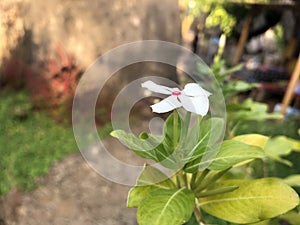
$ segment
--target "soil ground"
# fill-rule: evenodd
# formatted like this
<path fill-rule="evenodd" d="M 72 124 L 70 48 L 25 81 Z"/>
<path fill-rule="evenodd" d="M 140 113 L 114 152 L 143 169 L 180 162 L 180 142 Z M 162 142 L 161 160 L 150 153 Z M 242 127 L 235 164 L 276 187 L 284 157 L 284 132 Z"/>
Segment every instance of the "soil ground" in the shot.
<path fill-rule="evenodd" d="M 126 208 L 126 203 L 127 193 L 130 187 L 117 184 L 107 180 L 99 175 L 88 165 L 79 152 L 78 152 L 53 165 L 48 175 L 39 179 L 37 188 L 31 192 L 23 193 L 16 191 L 12 191 L 8 194 L 0 198 L 0 225 L 92 225 L 137 225 L 135 217 L 136 210 Z M 135 161 L 140 165 L 144 162 L 122 146 L 119 142 L 110 138 L 104 141 L 114 150 L 112 154 L 125 161 Z"/>

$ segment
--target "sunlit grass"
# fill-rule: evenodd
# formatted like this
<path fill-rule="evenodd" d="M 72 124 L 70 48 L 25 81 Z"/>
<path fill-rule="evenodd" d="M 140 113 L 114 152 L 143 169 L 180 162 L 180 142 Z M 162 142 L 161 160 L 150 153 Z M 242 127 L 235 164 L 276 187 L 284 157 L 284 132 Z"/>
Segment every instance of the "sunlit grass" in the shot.
<path fill-rule="evenodd" d="M 69 127 L 57 124 L 44 112 L 31 112 L 27 94 L 25 91 L 17 92 L 6 90 L 0 92 L 0 196 L 15 188 L 24 191 L 29 190 L 35 187 L 37 177 L 46 174 L 51 166 L 54 162 L 63 158 L 70 154 L 78 151 L 71 126 Z M 104 136 L 108 134 L 110 130 L 108 126 L 104 129 L 99 131 L 100 135 Z"/>

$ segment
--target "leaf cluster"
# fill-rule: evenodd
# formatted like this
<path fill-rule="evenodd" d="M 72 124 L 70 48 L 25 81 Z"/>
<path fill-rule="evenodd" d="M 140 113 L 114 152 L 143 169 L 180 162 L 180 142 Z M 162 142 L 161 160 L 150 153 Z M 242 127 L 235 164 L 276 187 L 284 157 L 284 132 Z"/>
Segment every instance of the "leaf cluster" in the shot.
<path fill-rule="evenodd" d="M 247 224 L 260 222 L 283 214 L 295 208 L 299 203 L 299 196 L 288 184 L 294 185 L 299 180 L 298 176 L 290 177 L 285 180 L 274 178 L 267 178 L 246 180 L 230 179 L 227 175 L 231 169 L 242 166 L 256 160 L 272 159 L 288 165 L 289 162 L 280 157 L 290 153 L 294 145 L 290 140 L 284 137 L 271 138 L 255 134 L 238 136 L 232 139 L 223 141 L 222 134 L 225 123 L 221 118 L 212 118 L 206 119 L 200 118 L 190 127 L 190 120 L 188 112 L 183 119 L 175 111 L 165 122 L 163 136 L 155 136 L 150 134 L 142 133 L 139 137 L 120 130 L 113 131 L 112 135 L 120 140 L 130 149 L 140 156 L 154 161 L 169 169 L 172 173 L 169 177 L 159 169 L 146 164 L 144 170 L 138 179 L 135 187 L 130 190 L 128 198 L 128 207 L 137 207 L 137 219 L 140 225 L 157 224 L 179 225 L 188 222 L 194 213 L 198 224 L 205 224 L 206 220 L 201 213 L 205 213 L 236 224 Z"/>

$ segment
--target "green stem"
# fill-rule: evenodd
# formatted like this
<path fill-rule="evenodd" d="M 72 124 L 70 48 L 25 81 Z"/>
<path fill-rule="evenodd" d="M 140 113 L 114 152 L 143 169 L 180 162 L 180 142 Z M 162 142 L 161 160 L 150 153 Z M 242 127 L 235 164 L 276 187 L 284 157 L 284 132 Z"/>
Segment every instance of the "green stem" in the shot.
<path fill-rule="evenodd" d="M 180 177 L 179 174 L 176 174 L 176 185 L 179 190 L 181 187 Z"/>
<path fill-rule="evenodd" d="M 224 187 L 208 191 L 198 193 L 196 196 L 197 198 L 206 197 L 219 194 L 223 194 L 226 193 L 231 192 L 239 188 L 238 186 L 227 186 L 229 187 Z"/>
<path fill-rule="evenodd" d="M 198 171 L 194 173 L 193 173 L 191 178 L 190 185 L 192 190 L 195 188 L 196 184 L 196 179 L 198 175 Z"/>
<path fill-rule="evenodd" d="M 176 175 L 176 177 L 177 187 L 180 188 L 184 187 L 189 188 L 188 185 L 187 177 L 185 173 L 184 174 L 183 170 L 179 170 Z"/>
<path fill-rule="evenodd" d="M 199 187 L 203 181 L 206 176 L 207 176 L 210 171 L 207 169 L 205 169 L 201 174 L 199 178 L 196 179 L 194 187 L 194 188 L 198 189 L 196 188 Z"/>
<path fill-rule="evenodd" d="M 212 185 L 225 174 L 231 169 L 231 167 L 227 169 L 219 172 L 201 182 L 199 186 L 198 185 L 194 191 L 196 193 L 198 193 L 203 190 Z"/>
<path fill-rule="evenodd" d="M 181 134 L 184 138 L 184 140 L 186 139 L 188 132 L 188 130 L 190 122 L 191 116 L 191 112 L 187 112 L 185 117 L 182 130 Z"/>
<path fill-rule="evenodd" d="M 184 183 L 186 188 L 190 188 L 188 181 L 187 175 L 183 170 L 183 177 Z"/>
<path fill-rule="evenodd" d="M 173 123 L 173 141 L 174 149 L 176 149 L 178 142 L 178 114 L 176 110 L 174 110 Z"/>
<path fill-rule="evenodd" d="M 179 151 L 181 148 L 181 150 L 183 149 L 185 144 L 186 144 L 186 140 L 189 133 L 188 129 L 190 124 L 191 114 L 191 112 L 186 112 L 186 114 L 181 127 L 181 131 L 179 141 Z"/>
<path fill-rule="evenodd" d="M 194 209 L 194 214 L 199 225 L 204 225 L 204 224 L 200 210 L 198 205 L 198 201 L 196 198 L 196 201 Z"/>

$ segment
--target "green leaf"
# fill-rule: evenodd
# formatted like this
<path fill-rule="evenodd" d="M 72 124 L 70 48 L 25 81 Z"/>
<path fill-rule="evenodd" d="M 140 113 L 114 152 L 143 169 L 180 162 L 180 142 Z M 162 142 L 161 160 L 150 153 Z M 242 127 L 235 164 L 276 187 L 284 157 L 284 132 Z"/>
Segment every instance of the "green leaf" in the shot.
<path fill-rule="evenodd" d="M 212 189 L 215 189 L 226 186 L 240 186 L 236 191 L 199 199 L 201 208 L 212 215 L 231 222 L 241 224 L 253 223 L 257 222 L 278 216 L 296 207 L 299 203 L 299 198 L 296 192 L 292 188 L 281 181 L 282 180 L 271 178 L 266 178 L 251 181 L 241 180 L 228 180 L 217 183 Z"/>
<path fill-rule="evenodd" d="M 290 139 L 284 136 L 279 136 L 272 138 L 270 138 L 266 136 L 258 134 L 248 134 L 246 135 L 242 135 L 234 137 L 233 139 L 250 145 L 258 146 L 264 149 L 266 156 L 272 159 L 287 165 L 291 167 L 291 163 L 287 160 L 281 158 L 281 156 L 284 156 L 290 154 L 294 146 L 293 142 L 290 141 Z"/>
<path fill-rule="evenodd" d="M 143 171 L 139 177 L 137 181 L 137 186 L 133 188 L 129 191 L 127 202 L 127 207 L 131 208 L 134 207 L 138 207 L 141 201 L 151 192 L 160 189 L 175 189 L 176 187 L 174 183 L 163 173 L 159 170 L 149 165 L 145 165 L 145 167 Z"/>
<path fill-rule="evenodd" d="M 247 91 L 252 89 L 258 86 L 256 85 L 258 84 L 250 84 L 246 82 L 242 81 L 233 81 L 226 83 L 223 87 L 223 93 L 225 97 L 228 97 L 238 93 Z"/>
<path fill-rule="evenodd" d="M 210 166 L 209 165 L 209 169 L 214 170 L 224 170 L 237 164 L 240 163 L 254 159 L 259 158 L 264 158 L 265 155 L 262 149 L 259 147 L 248 145 L 238 141 L 232 140 L 228 140 L 223 142 L 219 151 L 217 155 L 213 160 Z"/>
<path fill-rule="evenodd" d="M 172 180 L 168 179 L 170 178 L 158 169 L 147 164 L 146 164 L 144 169 L 139 177 L 137 181 L 137 185 L 139 186 L 148 185 L 152 185 L 157 186 L 161 188 L 167 188 L 171 189 L 176 187 Z"/>
<path fill-rule="evenodd" d="M 226 70 L 219 75 L 220 76 L 224 78 L 240 70 L 245 66 L 241 63 L 242 64 L 239 64 L 233 67 Z"/>
<path fill-rule="evenodd" d="M 223 138 L 224 129 L 225 123 L 224 119 L 215 117 L 214 117 L 204 121 L 200 124 L 200 128 L 199 143 L 198 147 L 206 147 L 204 146 L 213 147 L 219 143 L 220 138 Z"/>
<path fill-rule="evenodd" d="M 127 201 L 127 207 L 130 208 L 137 208 L 140 204 L 141 201 L 150 193 L 159 189 L 161 188 L 157 186 L 153 186 L 149 185 L 150 186 L 137 186 L 130 189 L 128 194 Z"/>
<path fill-rule="evenodd" d="M 265 146 L 265 153 L 271 156 L 276 156 L 287 155 L 291 153 L 293 145 L 285 136 L 279 136 L 269 139 Z"/>
<path fill-rule="evenodd" d="M 164 160 L 170 160 L 169 157 L 172 152 L 169 151 L 169 149 L 165 149 L 161 143 L 163 139 L 159 136 L 151 135 L 147 135 L 143 133 L 138 137 L 133 134 L 127 133 L 125 131 L 121 130 L 115 130 L 111 132 L 111 136 L 112 136 L 118 139 L 125 145 L 139 156 L 143 158 L 151 159 L 157 162 L 160 162 Z M 171 164 L 173 163 L 172 161 Z"/>
<path fill-rule="evenodd" d="M 240 135 L 233 138 L 233 140 L 236 140 L 244 143 L 250 145 L 257 146 L 263 148 L 265 147 L 265 145 L 269 139 L 269 137 L 259 134 L 248 134 L 244 135 Z"/>
<path fill-rule="evenodd" d="M 190 191 L 185 188 L 180 189 L 168 190 L 160 189 L 152 192 L 144 199 L 143 199 L 138 208 L 137 215 L 137 220 L 140 225 L 181 225 L 188 220 L 191 216 L 193 211 L 194 205 L 194 194 Z"/>
<path fill-rule="evenodd" d="M 175 150 L 180 139 L 182 122 L 180 115 L 178 115 L 177 111 L 174 111 L 166 120 L 164 126 L 164 137 L 163 144 L 165 148 L 172 152 Z M 178 119 L 177 120 L 176 124 L 178 125 L 175 127 L 174 126 L 174 119 Z M 174 132 L 175 130 L 176 134 Z"/>
<path fill-rule="evenodd" d="M 291 175 L 285 178 L 283 181 L 287 184 L 293 187 L 300 187 L 300 175 L 296 174 L 297 175 Z"/>
<path fill-rule="evenodd" d="M 125 145 L 134 152 L 141 157 L 151 159 L 158 161 L 157 157 L 154 151 L 152 151 L 160 145 L 159 141 L 152 136 L 147 139 L 139 138 L 133 134 L 126 133 L 125 131 L 121 130 L 115 130 L 111 132 L 111 136 L 112 136 L 118 139 Z"/>
<path fill-rule="evenodd" d="M 187 162 L 184 169 L 186 172 L 193 173 L 199 169 L 199 165 L 205 167 L 207 162 L 216 155 L 215 149 L 218 149 L 219 145 L 219 140 L 223 138 L 222 135 L 224 130 L 225 123 L 222 118 L 210 118 L 209 120 L 203 121 L 198 125 L 198 130 L 200 127 L 198 142 L 190 151 L 186 160 Z M 200 162 L 205 155 L 205 163 Z"/>
<path fill-rule="evenodd" d="M 286 137 L 282 136 L 277 136 L 279 137 L 272 138 L 268 140 L 265 146 L 264 150 L 267 156 L 277 161 L 287 165 L 288 166 L 292 166 L 292 163 L 287 160 L 281 158 L 281 156 L 284 156 L 290 154 L 292 150 L 293 146 L 293 145 Z"/>
<path fill-rule="evenodd" d="M 282 118 L 282 114 L 278 113 L 268 113 L 267 110 L 267 104 L 255 102 L 250 98 L 246 100 L 241 104 L 239 104 L 240 108 L 240 110 L 236 110 L 229 112 L 228 111 L 229 115 L 230 121 L 240 121 L 242 120 L 247 121 L 251 120 L 258 121 L 262 121 L 268 119 L 280 119 Z"/>
<path fill-rule="evenodd" d="M 297 152 L 300 152 L 300 141 L 295 139 L 289 138 L 286 139 L 291 142 L 293 146 L 292 147 L 293 150 Z"/>

